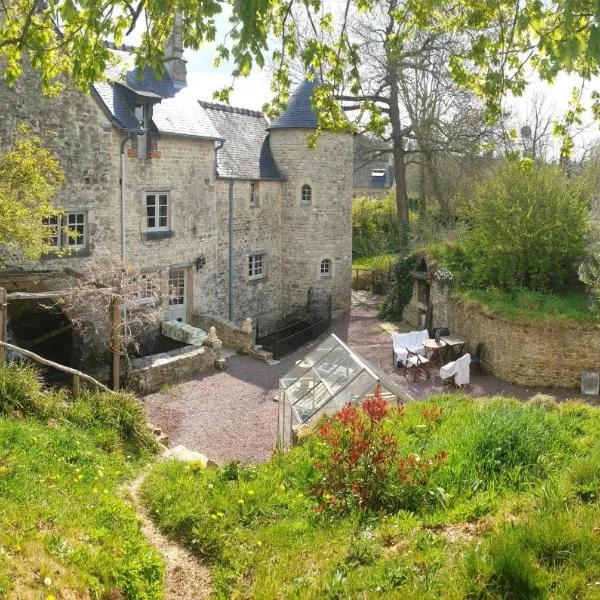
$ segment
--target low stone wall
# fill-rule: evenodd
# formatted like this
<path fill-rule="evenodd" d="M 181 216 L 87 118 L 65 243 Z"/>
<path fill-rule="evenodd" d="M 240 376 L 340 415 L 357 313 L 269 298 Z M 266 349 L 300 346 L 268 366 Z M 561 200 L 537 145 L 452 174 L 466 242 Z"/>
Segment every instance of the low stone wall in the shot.
<path fill-rule="evenodd" d="M 128 374 L 127 386 L 143 395 L 159 391 L 161 386 L 183 380 L 199 373 L 212 369 L 221 357 L 220 344 L 213 347 L 206 345 L 200 347 L 194 346 L 187 346 L 167 352 L 152 355 L 132 361 L 132 367 Z"/>
<path fill-rule="evenodd" d="M 242 350 L 249 352 L 253 350 L 256 343 L 254 327 L 251 332 L 244 330 L 228 320 L 213 316 L 201 314 L 194 314 L 191 321 L 192 326 L 209 331 L 211 327 L 215 327 L 218 338 L 221 340 L 224 346 L 236 350 Z"/>
<path fill-rule="evenodd" d="M 525 322 L 508 320 L 496 314 L 489 313 L 477 303 L 466 303 L 449 298 L 448 303 L 448 325 L 452 333 L 468 341 L 467 350 L 473 353 L 479 341 L 484 343 L 483 368 L 485 372 L 512 383 L 529 386 L 570 388 L 579 387 L 582 370 L 600 370 L 600 326 L 541 322 L 532 320 Z"/>

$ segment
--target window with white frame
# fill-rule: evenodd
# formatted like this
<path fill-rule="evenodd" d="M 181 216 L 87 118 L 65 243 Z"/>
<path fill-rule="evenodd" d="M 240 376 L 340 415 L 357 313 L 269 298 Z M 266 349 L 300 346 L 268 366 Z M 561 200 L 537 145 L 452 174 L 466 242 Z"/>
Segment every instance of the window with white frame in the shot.
<path fill-rule="evenodd" d="M 76 213 L 69 213 L 66 215 L 67 227 L 67 244 L 69 248 L 81 248 L 86 246 L 86 215 L 82 212 L 78 212 Z"/>
<path fill-rule="evenodd" d="M 307 206 L 305 205 L 310 205 L 312 202 L 312 189 L 310 185 L 308 184 L 304 184 L 301 189 L 301 204 Z"/>
<path fill-rule="evenodd" d="M 146 225 L 148 231 L 169 230 L 169 217 L 168 194 L 163 192 L 164 193 L 146 193 Z"/>
<path fill-rule="evenodd" d="M 43 222 L 47 232 L 46 241 L 54 250 L 68 249 L 73 250 L 81 249 L 87 246 L 87 214 L 84 212 L 69 212 L 62 216 L 51 216 L 44 219 Z"/>
<path fill-rule="evenodd" d="M 249 199 L 250 201 L 250 206 L 258 206 L 259 202 L 259 186 L 258 182 L 250 182 L 250 195 Z"/>
<path fill-rule="evenodd" d="M 57 216 L 51 216 L 43 219 L 43 224 L 46 229 L 47 236 L 46 236 L 44 241 L 50 246 L 54 249 L 60 249 L 60 239 L 61 235 L 60 226 L 60 218 Z"/>
<path fill-rule="evenodd" d="M 256 279 L 264 277 L 264 262 L 265 254 L 252 254 L 248 256 L 248 275 L 250 279 Z"/>
<path fill-rule="evenodd" d="M 321 261 L 320 268 L 320 273 L 321 277 L 330 277 L 332 272 L 332 261 L 329 259 L 324 259 Z"/>

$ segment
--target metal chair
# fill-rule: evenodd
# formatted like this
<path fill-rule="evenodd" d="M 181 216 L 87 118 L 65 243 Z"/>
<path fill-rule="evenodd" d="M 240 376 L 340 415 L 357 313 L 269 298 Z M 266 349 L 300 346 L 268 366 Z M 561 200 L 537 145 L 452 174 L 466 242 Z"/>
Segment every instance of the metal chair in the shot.
<path fill-rule="evenodd" d="M 434 339 L 438 333 L 440 337 L 444 336 L 448 336 L 450 335 L 450 331 L 448 327 L 437 327 L 439 328 L 434 328 L 432 331 L 432 335 Z"/>
<path fill-rule="evenodd" d="M 404 367 L 404 375 L 408 380 L 408 371 L 413 369 L 413 382 L 416 381 L 417 373 L 424 373 L 428 380 L 430 377 L 427 367 L 429 359 L 416 352 L 414 352 L 407 348 L 407 355 Z"/>

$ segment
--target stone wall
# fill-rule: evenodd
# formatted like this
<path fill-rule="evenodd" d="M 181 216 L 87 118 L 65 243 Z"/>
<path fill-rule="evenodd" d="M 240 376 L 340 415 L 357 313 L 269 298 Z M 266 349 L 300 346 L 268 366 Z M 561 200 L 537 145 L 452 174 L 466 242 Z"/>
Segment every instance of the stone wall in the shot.
<path fill-rule="evenodd" d="M 242 349 L 248 352 L 254 349 L 256 341 L 254 328 L 251 333 L 246 331 L 231 322 L 221 318 L 213 316 L 200 314 L 194 314 L 192 318 L 192 325 L 203 329 L 207 331 L 214 325 L 217 335 L 225 347 L 231 348 L 237 350 Z"/>
<path fill-rule="evenodd" d="M 444 327 L 448 327 L 449 317 L 448 298 L 450 287 L 446 284 L 442 284 L 433 277 L 431 282 L 430 293 L 430 301 L 432 305 L 432 328 Z"/>
<path fill-rule="evenodd" d="M 281 216 L 282 294 L 282 313 L 287 314 L 305 307 L 310 286 L 324 287 L 332 296 L 332 310 L 349 309 L 351 296 L 352 224 L 353 145 L 351 136 L 344 134 L 337 135 L 325 132 L 318 138 L 316 149 L 308 149 L 307 136 L 310 130 L 298 129 L 276 129 L 270 132 L 270 144 L 274 158 L 284 175 L 283 196 Z M 310 185 L 312 190 L 312 201 L 309 207 L 301 205 L 301 189 L 304 184 Z M 321 277 L 320 266 L 323 259 L 332 260 L 333 273 L 327 277 Z"/>
<path fill-rule="evenodd" d="M 597 371 L 600 367 L 600 326 L 531 321 L 511 321 L 486 311 L 478 304 L 448 300 L 448 324 L 452 333 L 468 341 L 467 351 L 474 352 L 479 341 L 484 343 L 483 368 L 485 372 L 515 384 L 542 387 L 559 387 L 570 388 L 579 386 L 582 371 L 588 370 Z"/>
<path fill-rule="evenodd" d="M 132 367 L 128 374 L 127 383 L 128 387 L 143 395 L 159 391 L 162 386 L 178 382 L 197 374 L 212 369 L 216 362 L 220 357 L 220 353 L 217 349 L 206 346 L 199 347 L 193 346 L 187 346 L 170 351 L 132 360 Z"/>
<path fill-rule="evenodd" d="M 255 321 L 260 318 L 262 327 L 275 322 L 281 317 L 281 238 L 280 234 L 281 216 L 281 183 L 277 181 L 258 181 L 258 202 L 254 206 L 250 204 L 250 180 L 233 180 L 233 296 L 231 321 L 240 324 L 248 317 Z M 217 180 L 217 237 L 216 296 L 214 306 L 198 312 L 211 313 L 225 319 L 229 319 L 229 200 L 230 180 Z M 260 253 L 264 255 L 264 277 L 250 280 L 248 270 L 248 255 Z"/>

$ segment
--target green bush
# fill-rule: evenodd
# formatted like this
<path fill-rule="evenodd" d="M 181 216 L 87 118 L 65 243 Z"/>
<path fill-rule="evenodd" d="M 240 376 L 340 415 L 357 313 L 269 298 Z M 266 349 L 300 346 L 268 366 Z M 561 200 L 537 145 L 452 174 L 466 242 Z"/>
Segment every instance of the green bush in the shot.
<path fill-rule="evenodd" d="M 508 289 L 521 287 L 536 290 L 560 289 L 565 282 L 576 277 L 576 267 L 583 253 L 590 196 L 587 186 L 581 178 L 570 178 L 559 167 L 510 161 L 503 164 L 494 175 L 480 185 L 474 200 L 465 208 L 464 216 L 470 226 L 465 236 L 465 249 L 472 262 L 471 286 L 495 286 Z"/>
<path fill-rule="evenodd" d="M 153 434 L 148 428 L 141 403 L 131 394 L 102 392 L 98 393 L 82 392 L 77 398 L 73 398 L 63 390 L 45 389 L 39 371 L 33 367 L 26 367 L 15 364 L 0 366 L 0 415 L 11 416 L 32 417 L 43 422 L 52 419 L 71 423 L 91 432 L 103 447 L 109 450 L 122 446 L 128 451 L 137 453 L 155 450 L 157 446 Z"/>
<path fill-rule="evenodd" d="M 365 198 L 357 198 L 353 200 L 352 213 L 353 257 L 369 256 L 384 253 L 397 252 L 400 248 L 400 238 L 397 219 L 397 212 L 395 198 L 391 193 L 379 199 Z"/>

